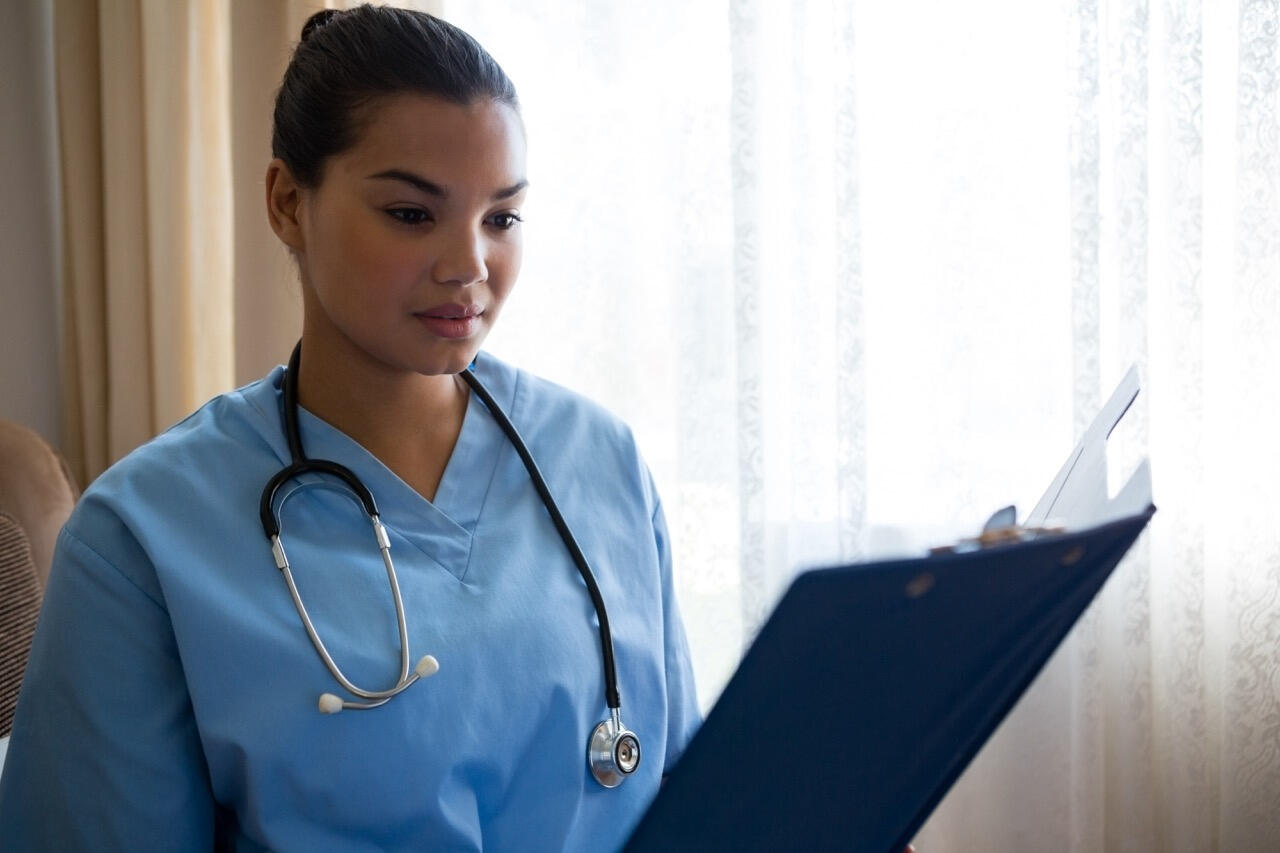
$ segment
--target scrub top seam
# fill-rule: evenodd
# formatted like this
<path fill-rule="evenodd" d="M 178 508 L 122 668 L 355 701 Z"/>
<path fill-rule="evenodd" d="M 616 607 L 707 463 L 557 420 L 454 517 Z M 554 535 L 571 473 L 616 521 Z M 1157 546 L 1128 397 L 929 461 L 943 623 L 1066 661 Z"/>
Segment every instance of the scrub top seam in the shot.
<path fill-rule="evenodd" d="M 292 460 L 282 428 L 273 433 L 267 425 L 271 423 L 273 418 L 278 424 L 283 416 L 283 397 L 281 388 L 274 381 L 278 372 L 282 375 L 286 368 L 278 365 L 262 378 L 230 393 L 236 396 L 261 417 L 260 429 L 254 429 L 264 442 L 269 452 L 283 465 L 291 464 Z M 268 385 L 266 397 L 272 401 L 270 412 L 260 404 L 258 395 L 247 391 L 257 385 Z"/>
<path fill-rule="evenodd" d="M 273 403 L 274 415 L 278 420 L 281 416 L 281 398 L 280 391 L 273 381 L 275 371 L 280 368 L 276 367 L 264 377 L 253 384 L 261 383 L 271 386 L 269 396 Z M 237 389 L 234 393 L 251 408 L 265 419 L 269 419 L 273 414 L 267 411 L 260 405 L 256 395 L 244 393 L 245 389 Z M 245 386 L 246 390 L 250 386 Z"/>
<path fill-rule="evenodd" d="M 166 653 L 176 665 L 181 674 L 181 680 L 176 686 L 184 697 L 185 713 L 191 724 L 189 733 L 194 737 L 202 766 L 201 774 L 211 801 L 216 803 L 204 734 L 191 694 L 187 665 L 173 618 L 165 603 L 158 601 L 146 590 L 114 563 L 69 529 L 67 524 L 59 534 L 60 538 L 64 537 L 69 545 L 81 549 L 134 589 L 160 613 L 165 628 L 164 643 L 169 647 Z M 153 562 L 148 555 L 144 563 L 150 566 L 163 595 L 163 587 Z"/>
<path fill-rule="evenodd" d="M 86 552 L 139 592 L 143 597 L 162 612 L 168 614 L 167 606 L 161 601 L 157 601 L 153 596 L 136 581 L 71 530 L 69 525 L 63 527 L 59 538 L 64 538 L 71 544 Z M 159 585 L 158 573 L 156 579 Z M 148 565 L 152 564 L 148 558 Z"/>
<path fill-rule="evenodd" d="M 510 453 L 514 452 L 514 448 L 509 440 L 502 433 L 502 441 L 499 447 L 499 456 L 496 460 L 480 500 L 474 530 L 471 534 L 467 557 L 467 563 L 458 579 L 465 583 L 477 550 L 475 543 L 485 516 L 484 512 L 489 496 L 505 458 Z M 511 400 L 508 419 L 515 423 L 521 389 L 522 370 L 514 369 L 513 374 Z M 484 410 L 494 426 L 498 427 L 497 419 L 481 401 L 480 408 Z"/>

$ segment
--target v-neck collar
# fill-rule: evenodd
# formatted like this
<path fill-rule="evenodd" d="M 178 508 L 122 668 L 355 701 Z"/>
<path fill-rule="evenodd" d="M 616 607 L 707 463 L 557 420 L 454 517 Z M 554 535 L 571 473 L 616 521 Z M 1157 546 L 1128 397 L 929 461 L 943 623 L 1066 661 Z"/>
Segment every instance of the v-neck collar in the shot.
<path fill-rule="evenodd" d="M 460 433 L 442 476 L 433 502 L 426 499 L 353 438 L 299 406 L 299 429 L 308 458 L 333 460 L 351 469 L 373 494 L 382 520 L 394 539 L 403 539 L 460 580 L 465 580 L 470 560 L 473 536 L 501 455 L 512 450 L 504 433 L 476 394 L 470 393 Z M 263 431 L 283 467 L 291 462 L 281 418 L 283 368 L 278 368 L 264 380 L 264 396 L 251 401 L 262 416 Z M 473 369 L 500 406 L 512 417 L 518 374 L 485 354 L 478 355 Z"/>

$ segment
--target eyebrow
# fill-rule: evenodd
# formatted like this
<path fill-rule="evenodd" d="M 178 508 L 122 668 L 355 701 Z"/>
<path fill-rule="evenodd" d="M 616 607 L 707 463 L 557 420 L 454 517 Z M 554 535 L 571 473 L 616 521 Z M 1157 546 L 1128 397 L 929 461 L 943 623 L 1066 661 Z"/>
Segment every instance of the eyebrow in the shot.
<path fill-rule="evenodd" d="M 441 186 L 425 178 L 407 170 L 397 169 L 390 169 L 369 176 L 369 179 L 394 180 L 406 183 L 426 194 L 443 199 L 448 197 L 448 192 Z M 526 179 L 522 179 L 515 184 L 497 191 L 492 195 L 492 200 L 496 201 L 511 198 L 527 187 L 529 183 Z"/>

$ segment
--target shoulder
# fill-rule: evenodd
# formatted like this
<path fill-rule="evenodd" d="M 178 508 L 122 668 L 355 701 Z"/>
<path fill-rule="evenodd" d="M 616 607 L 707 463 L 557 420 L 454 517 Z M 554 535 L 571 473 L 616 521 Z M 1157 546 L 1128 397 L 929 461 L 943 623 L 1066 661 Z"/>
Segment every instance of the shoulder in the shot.
<path fill-rule="evenodd" d="M 278 457 L 284 448 L 284 440 L 279 427 L 277 389 L 280 371 L 278 367 L 261 380 L 212 398 L 197 410 L 115 463 L 86 490 L 85 497 L 90 499 L 115 494 L 131 494 L 137 489 L 165 483 L 182 483 L 197 479 L 203 485 L 208 485 L 207 476 L 218 471 L 229 472 L 248 457 Z"/>
<path fill-rule="evenodd" d="M 508 414 L 541 467 L 556 461 L 572 462 L 585 471 L 592 471 L 616 485 L 631 483 L 638 492 L 637 496 L 653 509 L 658 504 L 651 477 L 631 428 L 613 412 L 578 392 L 509 364 L 487 353 L 480 353 L 474 369 L 482 381 L 494 387 L 493 394 L 508 410 Z"/>
<path fill-rule="evenodd" d="M 475 371 L 485 383 L 499 386 L 505 394 L 494 393 L 500 402 L 505 395 L 515 420 L 515 412 L 528 428 L 550 427 L 560 431 L 588 431 L 600 439 L 610 441 L 634 451 L 636 446 L 632 432 L 625 422 L 603 406 L 576 391 L 509 364 L 487 353 L 481 353 L 476 360 Z"/>
<path fill-rule="evenodd" d="M 243 500 L 245 486 L 263 480 L 287 455 L 276 406 L 279 368 L 263 379 L 213 398 L 193 413 L 116 462 L 85 490 L 65 528 L 68 533 L 115 565 L 134 563 L 138 544 L 203 520 L 211 523 L 224 502 Z"/>
<path fill-rule="evenodd" d="M 552 406 L 561 414 L 571 413 L 592 419 L 602 425 L 608 425 L 616 429 L 626 430 L 625 424 L 615 415 L 599 404 L 578 392 L 511 364 L 483 350 L 477 355 L 474 365 L 475 372 L 487 385 L 502 388 L 506 395 L 514 394 L 537 405 Z M 494 393 L 500 398 L 502 393 Z"/>

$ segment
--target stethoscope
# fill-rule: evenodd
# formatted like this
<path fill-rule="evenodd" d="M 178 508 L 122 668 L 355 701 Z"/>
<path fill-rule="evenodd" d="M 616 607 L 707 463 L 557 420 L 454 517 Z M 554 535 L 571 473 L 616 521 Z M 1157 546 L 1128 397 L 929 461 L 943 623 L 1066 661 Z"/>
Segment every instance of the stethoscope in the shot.
<path fill-rule="evenodd" d="M 283 425 L 292 461 L 268 481 L 260 500 L 260 518 L 276 564 L 283 575 L 304 628 L 322 661 L 343 689 L 365 701 L 343 699 L 332 693 L 321 694 L 318 704 L 320 712 L 333 715 L 344 709 L 366 710 L 379 707 L 415 683 L 436 673 L 440 665 L 431 654 L 421 658 L 410 673 L 410 654 L 403 602 L 391 556 L 389 538 L 370 491 L 350 469 L 333 461 L 308 459 L 303 450 L 298 423 L 298 381 L 301 341 L 293 350 L 283 381 Z M 356 686 L 341 671 L 320 638 L 299 595 L 281 539 L 275 499 L 281 485 L 308 472 L 335 477 L 353 491 L 369 517 L 393 595 L 400 640 L 401 670 L 395 686 L 384 690 L 366 690 Z M 465 382 L 478 395 L 514 447 L 584 581 L 598 617 L 603 661 L 606 701 L 611 716 L 594 727 L 587 748 L 588 765 L 594 778 L 606 787 L 614 788 L 637 769 L 641 758 L 638 736 L 622 724 L 612 642 L 605 604 L 590 567 L 557 506 L 533 458 L 514 426 L 469 367 L 460 374 Z"/>

